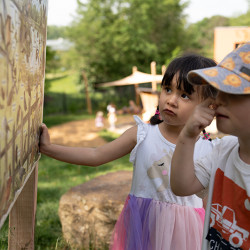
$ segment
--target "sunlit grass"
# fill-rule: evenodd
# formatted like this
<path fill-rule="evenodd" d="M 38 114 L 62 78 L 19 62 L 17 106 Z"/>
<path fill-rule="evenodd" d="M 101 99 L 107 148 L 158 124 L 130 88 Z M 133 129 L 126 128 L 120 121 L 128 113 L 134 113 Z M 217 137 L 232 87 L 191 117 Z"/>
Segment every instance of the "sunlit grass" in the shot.
<path fill-rule="evenodd" d="M 50 92 L 57 93 L 74 94 L 79 92 L 82 87 L 79 83 L 78 85 L 78 76 L 77 74 L 73 72 L 69 72 L 69 73 L 61 75 L 55 75 L 54 77 L 52 76 L 48 79 L 45 81 L 51 82 L 51 86 L 49 90 Z"/>
<path fill-rule="evenodd" d="M 95 115 L 90 115 L 86 113 L 84 114 L 60 114 L 48 115 L 44 114 L 43 121 L 47 126 L 48 127 L 50 127 L 64 123 L 72 121 L 77 121 L 79 120 L 92 119 L 90 118 L 94 119 Z"/>

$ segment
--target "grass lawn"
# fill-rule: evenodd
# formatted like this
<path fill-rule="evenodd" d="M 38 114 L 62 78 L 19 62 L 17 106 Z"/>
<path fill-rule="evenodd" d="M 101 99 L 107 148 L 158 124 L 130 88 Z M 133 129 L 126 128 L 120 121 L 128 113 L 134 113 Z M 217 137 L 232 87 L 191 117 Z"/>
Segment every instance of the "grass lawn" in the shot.
<path fill-rule="evenodd" d="M 87 119 L 94 119 L 95 115 L 83 114 L 58 114 L 56 115 L 51 115 L 45 116 L 43 117 L 43 121 L 46 125 L 47 127 L 51 127 L 57 125 L 72 121 L 82 120 Z"/>
<path fill-rule="evenodd" d="M 50 83 L 51 86 L 50 87 L 49 92 L 54 93 L 60 93 L 73 94 L 78 93 L 81 88 L 81 84 L 77 84 L 78 78 L 77 80 L 78 76 L 75 72 L 68 72 L 66 73 L 53 76 L 48 75 L 46 81 Z"/>

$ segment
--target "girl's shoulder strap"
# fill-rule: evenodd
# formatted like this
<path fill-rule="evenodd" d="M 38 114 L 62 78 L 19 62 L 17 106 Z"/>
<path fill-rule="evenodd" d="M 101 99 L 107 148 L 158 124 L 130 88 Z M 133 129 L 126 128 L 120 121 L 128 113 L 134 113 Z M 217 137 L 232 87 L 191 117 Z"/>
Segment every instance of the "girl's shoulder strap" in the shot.
<path fill-rule="evenodd" d="M 139 146 L 144 140 L 148 132 L 149 126 L 150 125 L 146 123 L 136 115 L 133 115 L 135 122 L 136 120 L 137 128 L 137 143 L 133 150 L 131 151 L 130 158 L 130 162 L 134 163 L 135 162 L 137 150 Z"/>
<path fill-rule="evenodd" d="M 145 124 L 142 119 L 138 116 L 137 115 L 133 115 L 133 117 L 137 125 L 141 124 Z"/>

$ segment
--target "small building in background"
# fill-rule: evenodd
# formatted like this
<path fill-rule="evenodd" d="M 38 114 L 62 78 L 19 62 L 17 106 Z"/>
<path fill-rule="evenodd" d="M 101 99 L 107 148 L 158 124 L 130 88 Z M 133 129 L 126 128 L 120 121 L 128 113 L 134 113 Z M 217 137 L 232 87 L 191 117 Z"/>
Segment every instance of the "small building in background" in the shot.
<path fill-rule="evenodd" d="M 67 39 L 62 38 L 58 38 L 58 39 L 51 40 L 47 40 L 47 46 L 49 46 L 52 50 L 57 51 L 67 51 L 72 47 L 74 46 L 74 43 L 73 43 Z"/>
<path fill-rule="evenodd" d="M 214 30 L 214 59 L 216 62 L 220 62 L 225 56 L 240 45 L 248 41 L 250 41 L 250 27 L 244 26 L 230 26 L 226 27 L 216 27 Z"/>

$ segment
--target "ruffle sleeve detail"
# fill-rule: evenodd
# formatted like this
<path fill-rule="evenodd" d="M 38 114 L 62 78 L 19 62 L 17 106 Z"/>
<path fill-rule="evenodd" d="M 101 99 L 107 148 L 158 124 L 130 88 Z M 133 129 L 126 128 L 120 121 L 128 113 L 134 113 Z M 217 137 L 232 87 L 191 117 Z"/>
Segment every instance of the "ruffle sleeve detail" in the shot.
<path fill-rule="evenodd" d="M 136 145 L 131 152 L 129 161 L 135 164 L 136 156 L 137 151 L 138 147 L 145 138 L 148 130 L 148 127 L 149 125 L 143 122 L 138 116 L 134 115 L 134 119 L 137 125 L 137 143 Z"/>

